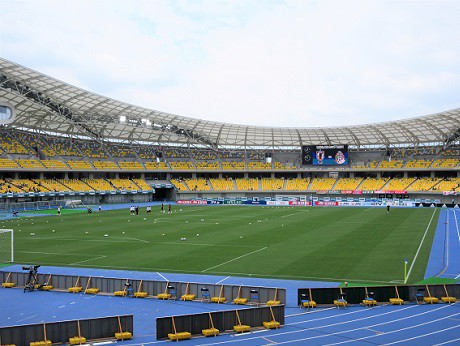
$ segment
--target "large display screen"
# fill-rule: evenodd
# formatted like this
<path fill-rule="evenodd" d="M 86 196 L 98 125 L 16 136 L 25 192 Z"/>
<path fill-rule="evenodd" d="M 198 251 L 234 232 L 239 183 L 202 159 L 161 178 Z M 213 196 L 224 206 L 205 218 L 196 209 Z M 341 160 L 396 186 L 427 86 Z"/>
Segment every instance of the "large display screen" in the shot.
<path fill-rule="evenodd" d="M 309 165 L 348 165 L 348 145 L 310 145 L 308 146 L 302 146 L 302 163 Z"/>

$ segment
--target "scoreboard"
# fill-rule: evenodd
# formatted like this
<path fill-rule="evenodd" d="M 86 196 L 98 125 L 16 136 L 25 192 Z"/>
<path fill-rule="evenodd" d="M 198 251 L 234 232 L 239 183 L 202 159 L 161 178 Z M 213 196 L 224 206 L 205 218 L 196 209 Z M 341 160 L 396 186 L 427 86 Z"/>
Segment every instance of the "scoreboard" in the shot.
<path fill-rule="evenodd" d="M 346 165 L 349 163 L 348 158 L 348 145 L 316 145 L 302 146 L 302 164 L 311 165 L 327 165 L 331 166 L 336 165 Z"/>

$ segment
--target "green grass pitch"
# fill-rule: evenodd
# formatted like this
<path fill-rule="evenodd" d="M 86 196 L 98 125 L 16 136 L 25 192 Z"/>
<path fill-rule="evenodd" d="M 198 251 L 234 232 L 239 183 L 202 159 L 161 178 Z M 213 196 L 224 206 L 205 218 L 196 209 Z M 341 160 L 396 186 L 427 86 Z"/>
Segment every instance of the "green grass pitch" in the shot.
<path fill-rule="evenodd" d="M 139 215 L 131 216 L 128 210 L 121 210 L 87 213 L 66 213 L 41 217 L 23 218 L 3 223 L 3 228 L 13 228 L 15 232 L 15 262 L 23 264 L 35 264 L 188 273 L 264 277 L 284 279 L 340 281 L 378 283 L 398 282 L 404 279 L 404 258 L 408 258 L 411 264 L 427 228 L 428 232 L 416 260 L 408 282 L 422 281 L 439 213 L 433 208 L 392 209 L 389 215 L 384 208 L 266 207 L 228 206 L 173 206 L 173 214 L 161 214 L 157 205 L 149 215 L 143 207 Z"/>

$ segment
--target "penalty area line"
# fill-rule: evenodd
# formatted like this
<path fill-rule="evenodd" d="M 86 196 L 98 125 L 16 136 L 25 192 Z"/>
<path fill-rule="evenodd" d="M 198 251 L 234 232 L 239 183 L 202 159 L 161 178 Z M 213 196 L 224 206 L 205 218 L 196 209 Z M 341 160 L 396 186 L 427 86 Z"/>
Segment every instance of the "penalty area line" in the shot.
<path fill-rule="evenodd" d="M 97 257 L 84 260 L 68 264 L 70 265 L 74 265 L 87 262 L 90 261 L 91 261 L 95 260 L 100 259 L 108 257 L 104 255 L 102 256 Z"/>
<path fill-rule="evenodd" d="M 255 253 L 264 250 L 268 248 L 266 247 L 264 247 L 259 249 L 245 254 L 232 259 L 214 266 L 208 268 L 201 271 L 201 272 L 205 272 L 207 271 L 215 268 L 229 263 L 237 260 Z"/>

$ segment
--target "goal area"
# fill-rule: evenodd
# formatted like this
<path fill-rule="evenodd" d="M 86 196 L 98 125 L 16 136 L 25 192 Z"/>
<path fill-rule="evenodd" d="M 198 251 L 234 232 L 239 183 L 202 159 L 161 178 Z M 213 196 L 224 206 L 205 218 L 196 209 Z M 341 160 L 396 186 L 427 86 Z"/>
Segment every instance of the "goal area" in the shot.
<path fill-rule="evenodd" d="M 3 264 L 10 263 L 14 262 L 14 239 L 13 230 L 11 229 L 0 229 L 0 264 Z"/>

